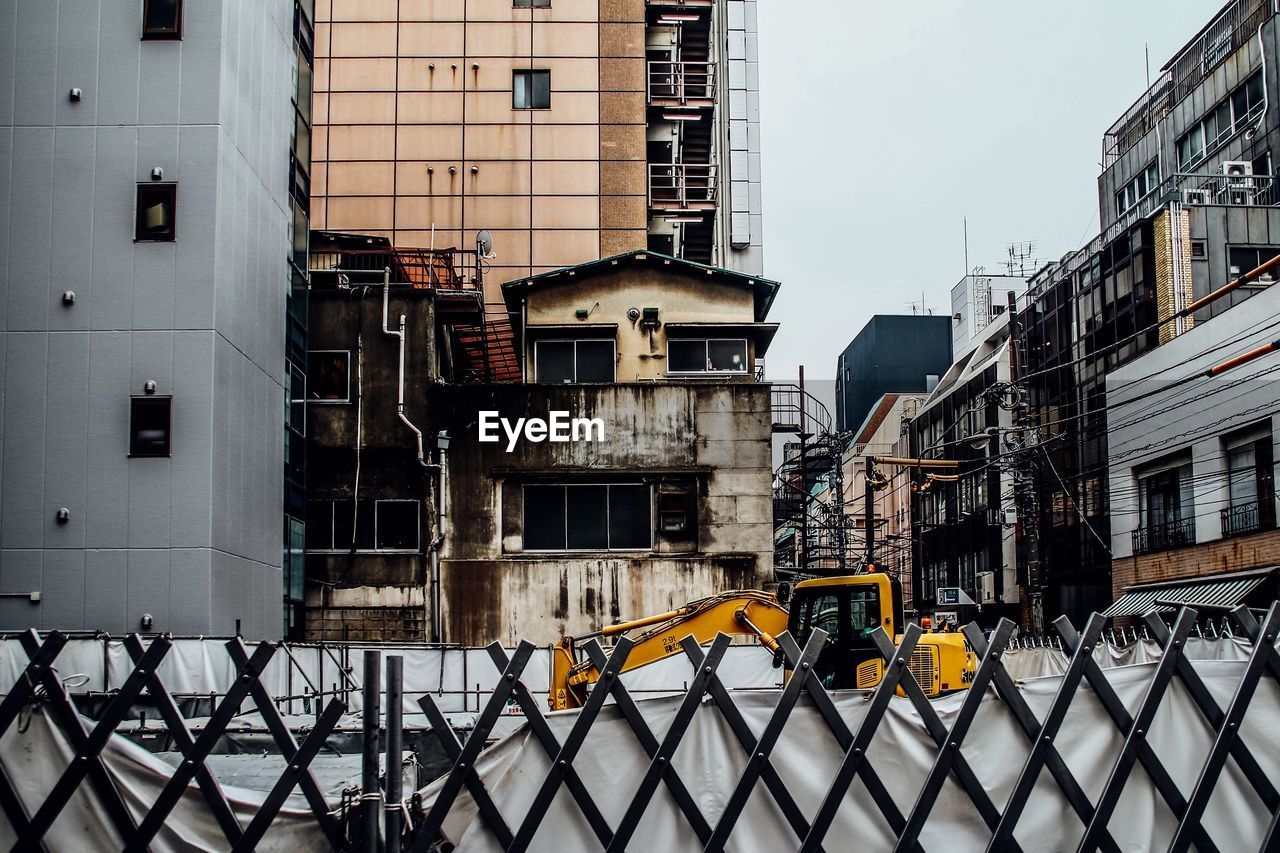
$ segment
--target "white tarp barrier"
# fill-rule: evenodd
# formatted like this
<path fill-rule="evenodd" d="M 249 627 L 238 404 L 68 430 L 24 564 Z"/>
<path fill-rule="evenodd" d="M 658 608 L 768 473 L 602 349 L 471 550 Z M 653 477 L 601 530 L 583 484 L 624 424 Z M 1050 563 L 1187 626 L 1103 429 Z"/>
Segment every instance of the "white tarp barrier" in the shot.
<path fill-rule="evenodd" d="M 404 714 L 420 715 L 419 698 L 429 693 L 445 714 L 478 712 L 501 676 L 485 649 L 390 645 L 379 647 L 384 657 L 395 654 L 404 657 Z M 276 652 L 261 678 L 273 697 L 299 697 L 318 688 L 330 697 L 336 688 L 355 714 L 359 712 L 363 679 L 363 646 L 291 645 Z M 234 680 L 235 668 L 222 639 L 178 639 L 157 672 L 173 694 L 197 695 L 224 694 Z M 72 638 L 58 657 L 55 668 L 73 693 L 102 692 L 121 687 L 133 665 L 121 639 Z M 773 666 L 773 656 L 762 647 L 753 644 L 730 646 L 719 670 L 722 682 L 731 690 L 767 689 L 780 685 L 783 672 Z M 626 674 L 623 680 L 639 699 L 683 691 L 691 675 L 686 657 L 679 655 Z M 1011 648 L 1004 654 L 1005 668 L 1016 679 L 1058 675 L 1066 671 L 1067 657 L 1052 647 Z M 1103 668 L 1153 661 L 1159 658 L 1159 647 L 1154 641 L 1144 640 L 1123 647 L 1100 643 L 1093 655 Z M 1242 640 L 1189 638 L 1185 646 L 1188 658 L 1208 660 L 1243 660 L 1250 646 Z M 0 689 L 6 689 L 22 672 L 29 661 L 18 639 L 0 639 Z M 535 696 L 545 695 L 548 689 L 550 652 L 545 648 L 536 649 L 521 679 Z M 279 704 L 283 714 L 304 716 L 315 711 L 315 703 L 296 698 Z"/>
<path fill-rule="evenodd" d="M 25 715 L 0 738 L 0 767 L 13 785 L 28 814 L 34 814 L 76 754 L 65 736 L 38 705 L 29 716 Z M 135 821 L 141 821 L 172 775 L 172 766 L 121 736 L 112 736 L 101 756 Z M 92 790 L 92 783 L 85 779 L 43 839 L 48 850 L 67 851 L 122 849 L 124 845 Z M 197 786 L 191 783 L 150 846 L 154 851 L 222 850 L 229 846 Z M 286 805 L 273 822 L 256 849 L 286 853 L 327 849 L 327 841 L 310 812 Z M 226 786 L 222 789 L 242 827 L 246 828 L 266 797 L 267 793 Z M 17 839 L 8 820 L 0 820 L 0 847 L 11 848 Z"/>
<path fill-rule="evenodd" d="M 671 762 L 710 823 L 714 826 L 746 764 L 746 757 L 713 702 L 703 701 Z M 611 827 L 617 825 L 649 763 L 634 734 L 613 706 L 604 708 L 573 765 Z M 804 814 L 814 815 L 837 769 L 843 754 L 816 711 L 802 697 L 770 759 Z M 867 755 L 904 814 L 909 812 L 937 754 L 909 700 L 894 697 Z M 1028 753 L 1027 741 L 1003 703 L 992 693 L 984 699 L 961 749 L 998 808 L 1004 806 Z M 474 766 L 512 830 L 522 821 L 550 767 L 545 751 L 523 727 L 484 753 Z M 1096 802 L 1124 740 L 1086 686 L 1082 686 L 1054 743 L 1086 793 Z M 1211 733 L 1185 690 L 1176 682 L 1170 688 L 1146 737 L 1183 793 L 1191 792 L 1211 743 Z M 1236 768 L 1229 764 L 1217 784 L 1203 823 L 1220 850 L 1258 849 L 1271 816 Z M 1144 772 L 1137 767 L 1126 786 L 1109 828 L 1122 850 L 1164 849 L 1177 824 Z M 1084 829 L 1049 774 L 1043 771 L 1018 826 L 1016 837 L 1026 851 L 1073 850 Z M 984 850 L 990 836 L 961 787 L 947 781 L 919 839 L 925 850 Z M 727 844 L 734 851 L 794 850 L 798 843 L 764 785 L 758 783 Z M 887 824 L 856 781 L 827 836 L 827 849 L 891 850 L 894 843 Z M 1273 735 L 1280 723 L 1280 692 L 1272 679 L 1264 679 L 1242 724 L 1241 735 L 1264 772 L 1273 779 L 1280 770 L 1280 743 Z M 659 787 L 635 835 L 645 850 L 696 850 L 701 846 L 664 786 Z M 547 810 L 530 849 L 552 851 L 591 849 L 599 845 L 568 792 L 562 790 Z M 443 826 L 446 836 L 466 852 L 499 850 L 464 789 Z M 1194 666 L 1221 707 L 1227 706 L 1245 668 L 1239 661 L 1200 661 Z M 1141 703 L 1153 670 L 1152 664 L 1107 668 L 1106 676 L 1131 712 Z M 760 735 L 779 696 L 776 692 L 744 692 L 733 697 L 755 735 Z M 1032 710 L 1043 720 L 1060 683 L 1056 677 L 1027 680 L 1020 688 Z M 661 698 L 638 703 L 647 722 L 661 740 L 679 699 Z M 832 695 L 846 723 L 854 732 L 868 709 L 868 693 L 848 691 Z M 552 731 L 562 743 L 576 719 L 576 711 L 548 716 Z M 964 697 L 960 693 L 933 703 L 949 728 Z M 421 791 L 424 810 L 430 808 L 443 778 Z"/>

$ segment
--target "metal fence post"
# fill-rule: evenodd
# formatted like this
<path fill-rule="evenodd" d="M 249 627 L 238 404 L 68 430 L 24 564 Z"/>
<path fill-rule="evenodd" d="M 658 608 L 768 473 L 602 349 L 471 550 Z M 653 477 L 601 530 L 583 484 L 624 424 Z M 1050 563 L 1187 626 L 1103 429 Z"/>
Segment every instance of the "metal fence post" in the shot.
<path fill-rule="evenodd" d="M 362 853 L 377 853 L 381 820 L 379 774 L 380 692 L 380 674 L 381 654 L 378 650 L 366 649 L 364 653 L 362 723 L 362 775 L 361 806 L 362 828 Z"/>
<path fill-rule="evenodd" d="M 386 742 L 386 779 L 385 850 L 389 853 L 400 853 L 402 825 L 402 770 L 401 757 L 403 728 L 402 723 L 403 657 L 397 655 L 386 658 L 386 701 L 387 705 Z"/>

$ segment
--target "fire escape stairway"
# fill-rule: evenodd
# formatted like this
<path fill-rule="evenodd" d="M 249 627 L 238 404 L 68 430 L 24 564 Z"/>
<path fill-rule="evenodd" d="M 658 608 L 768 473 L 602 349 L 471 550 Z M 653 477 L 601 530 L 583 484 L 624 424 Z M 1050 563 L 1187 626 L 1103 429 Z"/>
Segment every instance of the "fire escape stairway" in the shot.
<path fill-rule="evenodd" d="M 507 383 L 518 383 L 522 381 L 521 360 L 515 342 L 515 333 L 506 305 L 499 303 L 485 303 L 482 321 L 477 324 L 460 324 L 453 326 L 454 344 L 461 353 L 467 367 L 464 378 L 473 381 Z"/>

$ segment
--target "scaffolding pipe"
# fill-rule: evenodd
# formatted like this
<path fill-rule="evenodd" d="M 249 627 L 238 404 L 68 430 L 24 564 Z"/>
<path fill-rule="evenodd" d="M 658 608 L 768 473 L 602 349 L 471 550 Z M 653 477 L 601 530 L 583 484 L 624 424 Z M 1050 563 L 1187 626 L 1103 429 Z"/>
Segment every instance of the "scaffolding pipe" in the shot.
<path fill-rule="evenodd" d="M 386 765 L 385 846 L 386 853 L 401 853 L 403 785 L 401 759 L 403 733 L 402 711 L 403 681 L 403 657 L 398 655 L 389 655 L 386 661 L 386 698 L 387 704 Z"/>
<path fill-rule="evenodd" d="M 367 853 L 375 853 L 378 849 L 382 797 L 379 784 L 380 684 L 380 672 L 381 654 L 378 650 L 365 649 L 364 656 L 362 719 L 362 764 L 361 807 L 363 850 Z"/>

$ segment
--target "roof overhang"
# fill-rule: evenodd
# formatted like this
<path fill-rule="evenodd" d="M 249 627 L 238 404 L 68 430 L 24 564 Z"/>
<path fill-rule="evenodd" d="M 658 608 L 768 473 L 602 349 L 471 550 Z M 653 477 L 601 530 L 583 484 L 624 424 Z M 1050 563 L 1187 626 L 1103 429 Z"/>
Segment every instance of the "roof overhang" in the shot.
<path fill-rule="evenodd" d="M 583 279 L 613 273 L 625 267 L 664 267 L 691 280 L 705 280 L 748 288 L 753 292 L 755 321 L 762 322 L 766 319 L 780 284 L 775 281 L 725 268 L 706 265 L 647 250 L 637 250 L 509 281 L 501 286 L 504 298 L 509 308 L 515 309 L 524 295 L 532 289 L 568 283 Z"/>

